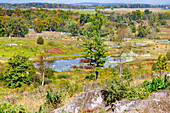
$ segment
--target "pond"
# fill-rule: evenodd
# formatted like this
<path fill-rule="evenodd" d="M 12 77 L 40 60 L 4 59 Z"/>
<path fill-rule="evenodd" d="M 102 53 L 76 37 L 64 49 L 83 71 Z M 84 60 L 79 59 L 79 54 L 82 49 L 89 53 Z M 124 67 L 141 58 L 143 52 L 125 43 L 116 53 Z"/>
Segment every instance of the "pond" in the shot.
<path fill-rule="evenodd" d="M 75 58 L 77 59 L 65 60 L 56 60 L 52 62 L 46 62 L 45 64 L 57 72 L 67 71 L 74 70 L 76 69 L 71 66 L 75 66 L 79 67 L 80 66 L 84 68 L 86 66 L 88 66 L 88 63 L 83 63 L 79 61 L 83 58 Z M 120 58 L 118 57 L 112 57 L 114 56 L 118 56 L 114 54 L 115 55 L 111 55 L 107 56 L 107 59 L 104 65 L 105 68 L 108 68 L 110 66 L 112 67 L 118 65 L 120 61 Z M 126 62 L 133 61 L 134 59 L 134 55 L 135 57 L 138 56 L 150 56 L 150 54 L 140 55 L 138 55 L 132 52 L 131 52 L 127 54 L 123 54 L 122 57 L 122 62 Z M 35 67 L 38 68 L 38 65 L 36 64 L 35 63 Z"/>

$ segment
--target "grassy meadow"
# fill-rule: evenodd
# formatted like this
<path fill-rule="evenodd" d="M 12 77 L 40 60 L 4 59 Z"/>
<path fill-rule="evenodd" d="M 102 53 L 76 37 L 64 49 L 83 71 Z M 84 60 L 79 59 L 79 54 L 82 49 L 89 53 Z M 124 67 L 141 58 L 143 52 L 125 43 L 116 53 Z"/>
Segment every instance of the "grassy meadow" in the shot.
<path fill-rule="evenodd" d="M 95 75 L 95 70 L 87 66 L 85 69 L 75 67 L 75 70 L 73 71 L 56 72 L 51 70 L 45 70 L 46 73 L 52 76 L 51 78 L 45 75 L 45 85 L 41 87 L 42 73 L 40 69 L 34 69 L 36 70 L 32 79 L 34 81 L 30 85 L 26 85 L 26 84 L 19 88 L 6 88 L 4 80 L 0 81 L 0 101 L 4 101 L 8 102 L 13 105 L 17 104 L 19 105 L 23 105 L 25 109 L 33 113 L 38 112 L 41 108 L 45 112 L 49 113 L 51 111 L 55 108 L 60 107 L 64 105 L 77 95 L 86 90 L 91 89 L 103 89 L 107 86 L 106 83 L 108 79 L 116 78 L 119 74 L 119 62 L 116 67 L 103 68 L 99 70 L 99 78 L 96 82 Z M 40 58 L 39 57 L 41 52 L 44 51 L 50 56 L 67 55 L 83 53 L 84 49 L 78 45 L 77 40 L 78 38 L 80 44 L 84 44 L 80 37 L 81 35 L 76 36 L 72 36 L 68 33 L 62 32 L 42 31 L 42 33 L 36 33 L 33 29 L 29 29 L 29 33 L 24 37 L 0 37 L 0 78 L 7 72 L 6 65 L 8 65 L 6 58 L 10 58 L 17 54 L 23 54 L 24 56 L 31 57 L 29 60 L 33 60 L 35 62 L 39 62 Z M 123 69 L 128 69 L 128 74 L 130 73 L 132 81 L 128 83 L 130 88 L 127 90 L 131 93 L 131 88 L 136 88 L 141 87 L 141 84 L 146 80 L 150 82 L 156 77 L 155 75 L 156 71 L 153 71 L 153 64 L 157 62 L 158 57 L 161 53 L 164 57 L 170 49 L 170 20 L 167 20 L 167 25 L 159 25 L 160 31 L 155 35 L 161 39 L 157 40 L 148 39 L 148 37 L 144 37 L 143 39 L 134 39 L 136 33 L 133 33 L 133 38 L 122 42 L 123 46 L 129 45 L 128 48 L 136 54 L 141 55 L 149 54 L 151 56 L 135 56 L 133 61 L 125 62 L 121 64 Z M 47 103 L 47 90 L 51 89 L 55 91 L 60 89 L 60 90 L 64 91 L 63 97 L 66 97 L 61 101 L 57 107 L 50 107 L 53 105 Z M 135 96 L 121 98 L 126 100 L 137 99 L 143 99 L 148 97 L 151 92 L 146 91 L 147 95 L 143 94 L 143 88 L 140 92 L 138 89 Z M 107 9 L 103 10 L 109 12 L 121 13 L 119 14 L 131 12 L 135 10 L 141 10 L 142 12 L 146 9 L 141 9 L 137 8 L 133 9 L 129 8 L 126 9 L 122 8 L 117 8 L 113 10 Z M 77 55 L 73 56 L 69 56 L 52 58 L 46 59 L 52 62 L 58 59 L 68 60 L 83 57 L 83 55 Z M 118 40 L 112 41 L 107 36 L 104 44 L 105 47 L 121 45 Z M 112 48 L 107 48 L 105 55 L 109 55 L 120 54 L 120 47 L 116 47 Z M 70 9 L 74 12 L 78 12 L 81 14 L 95 14 L 95 10 Z M 158 9 L 148 9 L 154 13 L 163 12 L 170 12 L 170 10 Z M 37 40 L 39 37 L 43 37 L 44 41 L 44 45 L 37 44 Z M 168 61 L 168 70 L 163 72 L 162 77 L 166 74 L 170 72 L 170 61 Z M 113 37 L 118 37 L 118 33 L 114 32 Z M 124 51 L 128 53 L 131 51 Z M 142 95 L 141 97 L 137 94 Z M 76 17 L 77 21 L 79 21 Z"/>

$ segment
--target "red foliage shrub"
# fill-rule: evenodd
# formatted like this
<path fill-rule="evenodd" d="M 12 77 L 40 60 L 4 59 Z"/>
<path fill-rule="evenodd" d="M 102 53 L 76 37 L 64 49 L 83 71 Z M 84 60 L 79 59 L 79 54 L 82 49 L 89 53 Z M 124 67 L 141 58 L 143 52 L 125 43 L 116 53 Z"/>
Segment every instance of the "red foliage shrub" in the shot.
<path fill-rule="evenodd" d="M 85 63 L 89 63 L 91 61 L 88 59 L 81 59 L 80 62 Z"/>
<path fill-rule="evenodd" d="M 71 65 L 71 67 L 75 69 L 75 68 L 79 68 L 75 65 Z"/>

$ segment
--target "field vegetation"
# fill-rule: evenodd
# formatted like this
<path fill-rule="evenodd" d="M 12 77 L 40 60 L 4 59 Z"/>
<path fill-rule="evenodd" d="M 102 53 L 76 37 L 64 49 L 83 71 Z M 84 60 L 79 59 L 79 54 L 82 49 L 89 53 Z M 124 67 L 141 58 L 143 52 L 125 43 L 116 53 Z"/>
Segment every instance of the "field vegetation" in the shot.
<path fill-rule="evenodd" d="M 101 89 L 106 90 L 108 95 L 107 102 L 109 106 L 113 102 L 121 100 L 142 99 L 146 98 L 154 91 L 159 91 L 165 89 L 170 88 L 170 77 L 166 75 L 170 73 L 170 43 L 170 34 L 169 30 L 170 26 L 170 14 L 169 10 L 145 9 L 118 9 L 110 8 L 112 9 L 105 9 L 105 7 L 95 7 L 95 10 L 68 10 L 34 9 L 0 9 L 0 92 L 0 112 L 47 112 L 47 113 L 66 104 L 70 100 L 78 94 L 89 89 Z M 57 72 L 48 66 L 46 62 L 52 62 L 58 59 L 67 60 L 78 58 L 81 58 L 80 62 L 86 63 L 86 66 L 70 65 L 75 70 L 71 71 Z M 108 55 L 119 59 L 115 64 L 115 66 L 104 67 L 104 63 L 106 62 Z M 133 61 L 122 61 L 125 54 L 130 55 L 126 57 L 133 57 Z M 39 67 L 35 67 L 35 63 L 39 64 Z M 61 66 L 60 62 L 57 63 Z M 131 55 L 128 53 L 134 53 Z"/>

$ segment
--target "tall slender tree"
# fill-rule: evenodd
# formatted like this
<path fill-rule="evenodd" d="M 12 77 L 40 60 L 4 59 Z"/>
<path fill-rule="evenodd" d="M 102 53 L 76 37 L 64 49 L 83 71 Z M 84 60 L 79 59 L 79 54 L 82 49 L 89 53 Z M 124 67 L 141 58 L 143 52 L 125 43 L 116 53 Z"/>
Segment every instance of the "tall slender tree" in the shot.
<path fill-rule="evenodd" d="M 97 82 L 98 80 L 98 74 L 100 67 L 102 67 L 106 60 L 106 58 L 105 54 L 107 50 L 105 49 L 104 44 L 104 40 L 101 36 L 101 28 L 104 22 L 104 18 L 102 14 L 100 13 L 96 13 L 91 19 L 92 26 L 91 27 L 90 31 L 85 30 L 85 37 L 82 37 L 82 39 L 84 43 L 83 45 L 85 49 L 85 53 L 84 57 L 87 59 L 90 59 L 90 64 L 94 66 L 95 66 L 96 80 Z"/>

